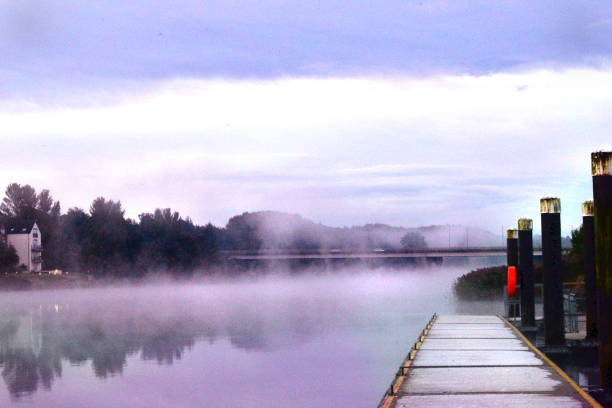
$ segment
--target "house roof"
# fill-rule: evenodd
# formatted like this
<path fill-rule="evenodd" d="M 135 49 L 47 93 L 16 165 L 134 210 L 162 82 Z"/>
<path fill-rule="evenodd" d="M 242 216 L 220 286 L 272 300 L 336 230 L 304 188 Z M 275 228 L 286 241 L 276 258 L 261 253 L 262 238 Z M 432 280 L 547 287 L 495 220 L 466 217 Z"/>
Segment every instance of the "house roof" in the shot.
<path fill-rule="evenodd" d="M 6 234 L 29 234 L 35 224 L 35 221 L 11 221 L 13 222 L 8 222 L 4 225 Z"/>

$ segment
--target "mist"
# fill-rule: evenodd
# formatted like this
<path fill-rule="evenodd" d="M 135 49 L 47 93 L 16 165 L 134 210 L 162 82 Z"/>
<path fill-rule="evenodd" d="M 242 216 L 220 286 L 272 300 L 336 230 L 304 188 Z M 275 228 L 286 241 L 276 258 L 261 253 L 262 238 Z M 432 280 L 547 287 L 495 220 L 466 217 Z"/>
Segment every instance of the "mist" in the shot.
<path fill-rule="evenodd" d="M 465 267 L 443 267 L 366 270 L 362 267 L 352 267 L 332 273 L 319 272 L 293 275 L 287 270 L 277 270 L 265 276 L 184 284 L 153 281 L 143 285 L 76 290 L 37 291 L 26 293 L 7 293 L 0 303 L 0 364 L 5 387 L 0 392 L 2 406 L 27 402 L 29 406 L 72 406 L 113 389 L 111 400 L 120 405 L 130 401 L 130 406 L 189 406 L 197 401 L 208 406 L 285 406 L 290 402 L 303 407 L 330 406 L 351 402 L 352 406 L 373 406 L 381 396 L 395 367 L 433 313 L 467 313 L 487 309 L 489 313 L 501 309 L 498 303 L 461 304 L 453 298 L 452 282 L 465 271 Z M 152 391 L 142 394 L 130 383 L 146 381 Z M 360 384 L 348 394 L 341 390 L 354 383 Z"/>

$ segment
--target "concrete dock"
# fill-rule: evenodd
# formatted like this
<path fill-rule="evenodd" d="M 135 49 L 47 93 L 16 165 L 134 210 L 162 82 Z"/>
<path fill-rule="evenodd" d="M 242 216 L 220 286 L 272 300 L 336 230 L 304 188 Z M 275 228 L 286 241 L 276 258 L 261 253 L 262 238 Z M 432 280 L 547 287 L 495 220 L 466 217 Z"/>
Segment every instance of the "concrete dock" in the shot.
<path fill-rule="evenodd" d="M 561 370 L 534 346 L 516 329 L 499 316 L 456 316 L 444 315 L 433 317 L 398 371 L 396 378 L 379 406 L 384 408 L 453 407 L 549 407 L 554 408 L 601 407 L 596 401 L 581 389 Z"/>

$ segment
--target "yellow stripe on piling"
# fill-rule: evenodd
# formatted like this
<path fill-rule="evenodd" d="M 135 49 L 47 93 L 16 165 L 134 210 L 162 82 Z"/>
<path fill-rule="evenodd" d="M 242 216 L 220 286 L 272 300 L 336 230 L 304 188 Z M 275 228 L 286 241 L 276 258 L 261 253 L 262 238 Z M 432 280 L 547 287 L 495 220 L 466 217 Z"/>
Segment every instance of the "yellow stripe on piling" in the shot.
<path fill-rule="evenodd" d="M 519 329 L 518 329 L 502 316 L 497 316 L 502 319 L 507 326 L 535 353 L 550 366 L 567 382 L 571 385 L 588 404 L 595 408 L 604 408 L 595 400 L 577 384 L 560 368 L 542 352 L 529 341 L 522 333 Z"/>

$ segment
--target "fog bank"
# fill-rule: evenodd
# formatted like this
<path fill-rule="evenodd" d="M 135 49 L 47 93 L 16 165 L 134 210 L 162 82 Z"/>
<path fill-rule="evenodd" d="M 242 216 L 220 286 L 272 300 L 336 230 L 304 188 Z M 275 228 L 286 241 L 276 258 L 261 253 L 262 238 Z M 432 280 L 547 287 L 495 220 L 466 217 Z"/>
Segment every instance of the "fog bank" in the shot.
<path fill-rule="evenodd" d="M 0 386 L 0 403 L 6 407 L 26 400 L 34 406 L 66 406 L 83 396 L 82 381 L 88 381 L 87 392 L 92 394 L 119 393 L 112 398 L 131 398 L 137 390 L 121 385 L 139 378 L 147 378 L 147 390 L 131 407 L 159 406 L 160 393 L 173 395 L 171 406 L 207 403 L 217 406 L 236 406 L 243 392 L 249 392 L 251 403 L 242 406 L 283 406 L 291 401 L 305 407 L 354 402 L 356 406 L 372 406 L 381 395 L 397 365 L 432 313 L 495 312 L 496 303 L 470 305 L 455 302 L 450 287 L 455 278 L 465 272 L 465 267 L 436 267 L 426 269 L 361 271 L 356 269 L 330 274 L 276 274 L 254 279 L 239 279 L 231 282 L 177 283 L 158 282 L 136 287 L 128 287 L 7 293 L 0 302 L 0 366 L 5 387 Z M 301 366 L 299 382 L 287 373 L 289 363 Z M 356 381 L 361 386 L 348 397 L 342 390 Z M 39 393 L 40 388 L 50 390 L 50 399 Z M 309 391 L 317 389 L 321 396 L 314 398 Z M 286 394 L 288 389 L 295 389 L 298 396 Z M 243 364 L 249 367 L 250 375 L 242 371 Z M 179 378 L 183 382 L 181 388 L 174 384 Z M 87 380 L 96 378 L 108 379 L 104 382 Z M 277 386 L 269 387 L 265 381 L 273 381 Z M 195 374 L 192 370 L 203 370 L 208 373 Z M 168 369 L 174 374 L 164 377 Z M 194 387 L 189 394 L 182 391 Z"/>

